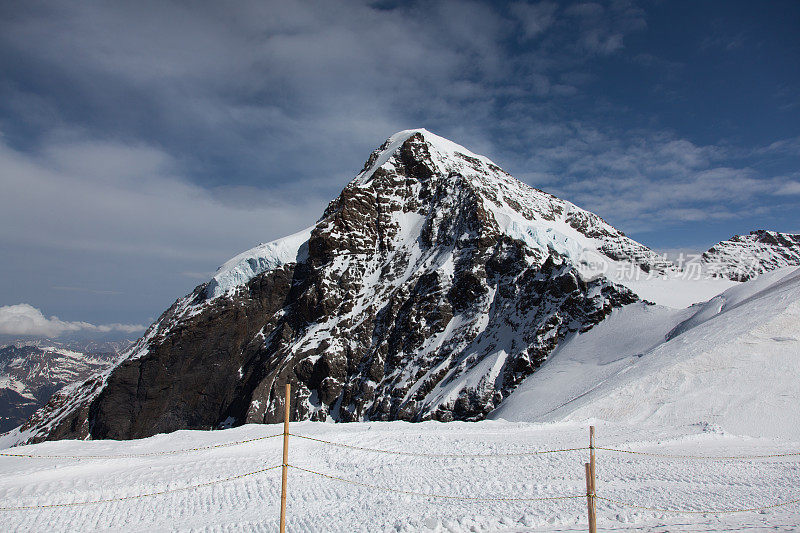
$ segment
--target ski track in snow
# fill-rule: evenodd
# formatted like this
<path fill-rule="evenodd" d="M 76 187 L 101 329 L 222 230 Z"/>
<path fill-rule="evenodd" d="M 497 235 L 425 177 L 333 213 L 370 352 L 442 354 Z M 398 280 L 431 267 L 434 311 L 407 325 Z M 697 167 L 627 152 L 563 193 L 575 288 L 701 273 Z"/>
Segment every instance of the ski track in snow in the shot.
<path fill-rule="evenodd" d="M 380 491 L 289 469 L 288 531 L 329 532 L 376 531 L 489 532 L 586 531 L 586 499 L 526 502 L 471 502 L 443 500 Z M 447 458 L 396 456 L 335 447 L 292 437 L 289 463 L 367 484 L 426 493 L 483 497 L 537 497 L 586 494 L 582 463 L 588 460 L 588 450 L 525 457 Z M 134 495 L 207 482 L 280 464 L 281 437 L 238 445 L 183 454 L 140 458 L 73 460 L 1 457 L 0 502 L 1 507 L 72 502 Z M 1 511 L 4 529 L 20 531 L 170 531 L 276 531 L 280 496 L 280 468 L 215 485 L 146 498 L 82 506 L 18 511 Z M 652 507 L 703 509 L 762 506 L 800 497 L 798 457 L 737 461 L 675 460 L 599 451 L 597 467 L 599 495 Z M 537 424 L 487 421 L 478 423 L 367 423 L 337 424 L 305 422 L 292 424 L 293 433 L 354 445 L 407 452 L 485 454 L 587 446 L 588 423 Z M 734 436 L 701 425 L 651 429 L 598 423 L 598 445 L 662 453 L 718 455 L 759 454 L 800 450 L 797 442 Z M 677 515 L 624 508 L 598 500 L 599 531 L 792 531 L 800 518 L 800 503 L 775 510 L 727 515 Z M 277 434 L 283 429 L 277 425 L 249 425 L 219 432 L 183 431 L 136 441 L 59 441 L 11 449 L 10 453 L 112 455 L 182 449 Z"/>

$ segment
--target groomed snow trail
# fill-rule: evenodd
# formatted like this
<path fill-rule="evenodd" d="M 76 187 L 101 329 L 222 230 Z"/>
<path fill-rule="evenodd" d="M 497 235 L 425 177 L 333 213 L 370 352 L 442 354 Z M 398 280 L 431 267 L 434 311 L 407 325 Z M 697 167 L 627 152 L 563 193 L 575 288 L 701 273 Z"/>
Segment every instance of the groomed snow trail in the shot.
<path fill-rule="evenodd" d="M 0 457 L 0 507 L 48 505 L 125 497 L 202 484 L 280 464 L 281 438 L 272 438 L 185 453 L 113 458 L 122 455 L 159 453 L 263 437 L 281 432 L 278 426 L 254 425 L 216 432 L 183 431 L 136 441 L 61 441 L 3 450 L 7 453 L 47 455 L 110 455 L 109 459 L 52 459 Z M 301 532 L 404 531 L 477 532 L 584 531 L 586 526 L 586 498 L 551 501 L 500 501 L 478 502 L 423 497 L 373 489 L 291 469 L 289 473 L 288 531 Z M 289 464 L 365 484 L 415 492 L 453 496 L 529 498 L 585 494 L 583 464 L 589 455 L 586 450 L 528 456 L 439 458 L 391 455 L 331 446 L 295 437 L 291 439 Z M 78 506 L 0 512 L 4 529 L 23 531 L 171 531 L 276 531 L 280 488 L 280 468 L 216 484 L 149 497 Z M 799 498 L 800 457 L 722 461 L 659 458 L 599 450 L 598 455 L 598 495 L 644 506 L 693 510 L 764 506 Z M 535 424 L 487 421 L 478 423 L 379 423 L 331 424 L 306 422 L 292 424 L 292 433 L 351 445 L 424 454 L 504 454 L 588 446 L 588 423 Z M 670 429 L 644 429 L 598 422 L 598 446 L 670 454 L 711 455 L 749 455 L 800 451 L 800 442 L 731 436 L 707 424 Z M 601 531 L 791 531 L 800 520 L 800 503 L 767 511 L 718 516 L 672 514 L 625 508 L 600 500 L 598 519 Z"/>

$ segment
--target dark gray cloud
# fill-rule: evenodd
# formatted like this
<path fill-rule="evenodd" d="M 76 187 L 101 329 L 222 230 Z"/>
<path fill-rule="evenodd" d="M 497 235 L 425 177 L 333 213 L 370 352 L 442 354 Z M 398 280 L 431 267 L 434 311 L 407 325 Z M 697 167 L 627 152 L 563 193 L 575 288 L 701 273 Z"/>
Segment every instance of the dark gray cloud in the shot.
<path fill-rule="evenodd" d="M 47 248 L 188 259 L 200 261 L 219 260 L 236 251 L 229 244 L 231 240 L 240 247 L 261 238 L 277 237 L 302 227 L 309 221 L 309 213 L 320 212 L 328 199 L 307 193 L 302 196 L 287 186 L 282 189 L 248 189 L 203 188 L 189 181 L 182 172 L 180 164 L 160 149 L 142 145 L 132 146 L 111 142 L 73 138 L 69 141 L 48 143 L 35 153 L 20 152 L 0 143 L 0 166 L 4 173 L 4 185 L 11 193 L 0 197 L 0 239 L 7 243 L 32 244 Z"/>
<path fill-rule="evenodd" d="M 460 125 L 470 135 L 463 142 L 488 145 L 493 134 L 474 128 L 499 112 L 510 98 L 569 95 L 577 91 L 573 85 L 553 79 L 566 69 L 580 66 L 595 53 L 608 54 L 620 48 L 624 34 L 638 30 L 639 11 L 622 2 L 588 12 L 585 4 L 560 12 L 555 4 L 514 4 L 504 11 L 484 2 L 444 1 L 404 4 L 390 10 L 373 8 L 369 2 L 252 2 L 192 4 L 165 2 L 86 2 L 67 7 L 60 3 L 20 4 L 0 25 L 0 41 L 18 59 L 9 65 L 17 82 L 3 88 L 8 126 L 23 116 L 39 136 L 59 123 L 128 140 L 148 139 L 177 156 L 198 164 L 192 175 L 206 184 L 226 181 L 226 176 L 253 184 L 311 177 L 338 168 L 354 168 L 366 150 L 393 131 L 420 123 L 458 135 Z M 542 41 L 517 48 L 510 36 L 524 38 L 557 27 Z M 347 176 L 327 176 L 338 188 Z M 47 90 L 27 90 L 46 84 Z M 579 27 L 567 32 L 577 18 Z"/>
<path fill-rule="evenodd" d="M 91 322 L 147 320 L 237 252 L 310 225 L 382 140 L 400 129 L 422 126 L 487 155 L 519 177 L 595 211 L 656 245 L 678 247 L 664 232 L 695 221 L 740 221 L 756 213 L 761 223 L 795 222 L 768 214 L 768 206 L 796 209 L 798 200 L 796 108 L 797 78 L 776 62 L 772 89 L 753 83 L 748 89 L 764 92 L 760 117 L 780 108 L 779 119 L 761 126 L 743 112 L 756 104 L 693 108 L 701 101 L 689 89 L 709 68 L 696 62 L 698 53 L 767 64 L 744 47 L 710 46 L 701 17 L 677 20 L 662 4 L 615 0 L 603 2 L 487 2 L 444 0 L 390 3 L 339 0 L 244 2 L 8 2 L 0 6 L 0 183 L 0 248 L 6 260 L 0 266 L 5 305 L 23 301 L 50 312 Z M 771 32 L 748 30 L 746 37 L 769 45 Z M 714 26 L 739 36 L 743 30 L 723 19 Z M 666 42 L 678 31 L 687 51 Z M 691 245 L 711 237 L 691 234 Z"/>

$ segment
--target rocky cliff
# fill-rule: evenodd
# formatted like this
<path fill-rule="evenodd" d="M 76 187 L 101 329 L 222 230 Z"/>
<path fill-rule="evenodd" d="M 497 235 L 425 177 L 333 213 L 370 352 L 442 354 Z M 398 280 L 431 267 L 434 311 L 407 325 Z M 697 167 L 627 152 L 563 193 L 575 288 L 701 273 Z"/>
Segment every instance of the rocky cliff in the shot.
<path fill-rule="evenodd" d="M 478 420 L 498 405 L 524 378 L 536 370 L 566 335 L 591 328 L 615 308 L 639 300 L 633 292 L 601 275 L 622 263 L 651 274 L 672 271 L 675 267 L 591 213 L 518 181 L 486 158 L 424 130 L 408 130 L 394 135 L 370 155 L 363 169 L 329 206 L 315 225 L 292 236 L 254 248 L 226 262 L 211 280 L 177 301 L 148 330 L 113 370 L 57 395 L 19 430 L 22 439 L 35 440 L 75 437 L 129 439 L 185 428 L 213 428 L 282 420 L 283 383 L 293 383 L 293 417 L 316 420 Z"/>

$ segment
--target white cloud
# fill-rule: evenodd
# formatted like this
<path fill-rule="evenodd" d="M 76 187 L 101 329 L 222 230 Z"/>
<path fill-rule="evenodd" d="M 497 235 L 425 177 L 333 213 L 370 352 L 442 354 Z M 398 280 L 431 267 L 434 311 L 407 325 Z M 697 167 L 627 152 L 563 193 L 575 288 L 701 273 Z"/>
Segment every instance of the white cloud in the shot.
<path fill-rule="evenodd" d="M 530 4 L 523 2 L 515 2 L 508 7 L 511 13 L 518 18 L 522 26 L 523 32 L 526 39 L 531 39 L 542 33 L 554 23 L 556 10 L 558 6 L 552 2 L 542 2 L 535 4 Z"/>
<path fill-rule="evenodd" d="M 800 181 L 788 181 L 775 191 L 775 194 L 780 195 L 800 195 Z"/>
<path fill-rule="evenodd" d="M 219 264 L 229 257 L 258 243 L 292 233 L 314 221 L 330 198 L 302 192 L 302 184 L 277 190 L 248 187 L 243 190 L 207 189 L 193 184 L 185 178 L 176 160 L 157 148 L 140 144 L 133 145 L 83 138 L 48 142 L 36 153 L 20 152 L 0 142 L 0 166 L 3 170 L 3 186 L 10 194 L 0 195 L 0 242 L 79 251 L 97 251 L 101 253 L 188 259 Z M 69 282 L 58 285 L 72 287 Z"/>
<path fill-rule="evenodd" d="M 87 322 L 77 321 L 70 322 L 61 320 L 55 316 L 47 317 L 38 309 L 28 304 L 22 303 L 17 305 L 0 306 L 0 334 L 45 337 L 57 337 L 65 333 L 84 332 L 93 332 L 106 333 L 114 331 L 129 334 L 139 333 L 145 329 L 143 325 L 125 324 L 115 324 L 95 325 Z"/>
<path fill-rule="evenodd" d="M 796 176 L 770 176 L 748 166 L 731 166 L 730 152 L 741 153 L 745 151 L 712 145 L 699 145 L 666 132 L 632 132 L 627 135 L 587 127 L 573 122 L 567 140 L 539 151 L 527 162 L 532 171 L 527 175 L 532 184 L 541 183 L 548 191 L 578 204 L 599 214 L 626 231 L 641 231 L 687 222 L 734 219 L 752 216 L 757 209 L 772 202 L 769 198 L 779 195 L 788 197 L 798 193 Z"/>
<path fill-rule="evenodd" d="M 760 154 L 768 154 L 793 155 L 795 156 L 800 155 L 800 136 L 789 138 L 776 141 L 767 146 L 755 150 L 755 153 Z"/>

